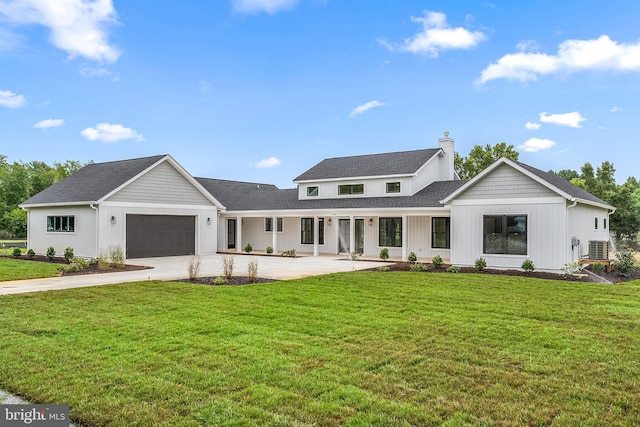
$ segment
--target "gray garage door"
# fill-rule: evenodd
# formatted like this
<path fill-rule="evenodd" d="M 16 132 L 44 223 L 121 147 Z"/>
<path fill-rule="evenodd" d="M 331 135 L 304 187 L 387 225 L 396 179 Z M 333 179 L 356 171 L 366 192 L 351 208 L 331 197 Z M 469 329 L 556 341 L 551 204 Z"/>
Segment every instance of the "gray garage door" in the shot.
<path fill-rule="evenodd" d="M 145 215 L 138 215 L 128 214 L 126 222 L 126 234 L 127 258 L 138 258 L 167 256 L 190 255 L 195 253 L 195 216 Z"/>

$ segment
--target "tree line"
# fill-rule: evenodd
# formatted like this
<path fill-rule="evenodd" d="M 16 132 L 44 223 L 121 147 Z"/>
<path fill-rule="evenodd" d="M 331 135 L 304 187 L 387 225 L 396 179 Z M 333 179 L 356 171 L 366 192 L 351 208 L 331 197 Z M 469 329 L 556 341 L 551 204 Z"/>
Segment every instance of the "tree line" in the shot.
<path fill-rule="evenodd" d="M 25 238 L 27 231 L 27 216 L 25 211 L 17 206 L 23 202 L 56 182 L 61 180 L 83 167 L 85 164 L 70 159 L 63 162 L 54 162 L 52 166 L 40 161 L 33 161 L 28 163 L 18 162 L 9 163 L 6 156 L 0 154 L 0 238 Z"/>
<path fill-rule="evenodd" d="M 617 184 L 615 178 L 615 169 L 613 163 L 604 160 L 599 167 L 595 168 L 588 162 L 581 167 L 580 171 L 565 169 L 557 171 L 550 170 L 547 172 L 563 178 L 615 207 L 616 211 L 610 216 L 610 229 L 618 239 L 633 246 L 637 246 L 637 238 L 640 231 L 640 182 L 634 177 L 630 177 L 622 184 Z M 477 175 L 501 157 L 505 157 L 518 162 L 519 154 L 512 145 L 502 142 L 493 146 L 488 144 L 484 146 L 476 145 L 470 152 L 468 156 L 463 157 L 456 153 L 454 162 L 456 171 L 462 179 L 470 179 Z"/>

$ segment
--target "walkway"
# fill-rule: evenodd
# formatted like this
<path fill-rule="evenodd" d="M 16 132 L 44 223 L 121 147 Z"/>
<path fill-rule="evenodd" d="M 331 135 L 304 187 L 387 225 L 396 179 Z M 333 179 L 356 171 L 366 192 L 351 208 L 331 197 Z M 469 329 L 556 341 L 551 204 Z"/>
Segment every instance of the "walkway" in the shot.
<path fill-rule="evenodd" d="M 183 279 L 187 277 L 187 267 L 191 256 L 151 258 L 129 260 L 130 264 L 149 266 L 151 269 L 114 273 L 94 274 L 74 276 L 0 282 L 0 295 L 14 294 L 104 285 L 146 280 L 170 280 Z M 272 256 L 233 255 L 234 261 L 234 275 L 246 275 L 248 261 L 254 260 L 258 261 L 258 277 L 285 280 L 332 273 L 369 269 L 388 264 L 370 261 L 352 261 L 343 256 L 328 256 L 287 258 Z M 200 256 L 201 266 L 200 276 L 206 277 L 222 275 L 222 254 Z"/>

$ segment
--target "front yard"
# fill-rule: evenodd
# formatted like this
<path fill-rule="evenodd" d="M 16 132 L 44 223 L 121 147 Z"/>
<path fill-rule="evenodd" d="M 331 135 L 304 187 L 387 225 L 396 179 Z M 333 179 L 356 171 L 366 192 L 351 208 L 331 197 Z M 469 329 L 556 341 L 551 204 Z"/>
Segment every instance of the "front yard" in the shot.
<path fill-rule="evenodd" d="M 55 264 L 17 260 L 10 258 L 0 256 L 0 282 L 4 281 L 29 279 L 51 277 L 58 276 L 63 265 L 59 264 Z"/>
<path fill-rule="evenodd" d="M 91 425 L 191 426 L 208 425 L 442 425 L 640 425 L 640 281 L 615 286 L 484 275 L 357 272 L 268 284 L 237 287 L 147 282 L 0 297 L 0 388 L 20 395 L 33 402 L 70 404 L 72 416 Z"/>

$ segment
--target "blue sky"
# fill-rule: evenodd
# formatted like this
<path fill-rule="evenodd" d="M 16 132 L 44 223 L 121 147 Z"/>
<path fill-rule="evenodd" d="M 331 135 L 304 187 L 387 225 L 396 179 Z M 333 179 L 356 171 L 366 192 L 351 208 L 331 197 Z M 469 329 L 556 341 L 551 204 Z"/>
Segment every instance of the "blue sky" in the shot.
<path fill-rule="evenodd" d="M 606 159 L 614 163 L 618 182 L 640 174 L 637 168 L 640 108 L 640 1 L 581 1 L 579 7 L 573 2 L 547 1 L 419 1 L 257 0 L 177 1 L 0 0 L 0 152 L 11 161 L 106 161 L 169 153 L 195 176 L 273 183 L 281 187 L 293 187 L 291 180 L 323 158 L 434 147 L 445 130 L 456 140 L 456 151 L 465 156 L 473 146 L 506 142 L 518 148 L 520 160 L 544 170 L 577 169 L 587 161 L 596 166 Z"/>

